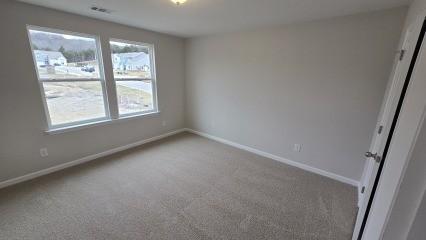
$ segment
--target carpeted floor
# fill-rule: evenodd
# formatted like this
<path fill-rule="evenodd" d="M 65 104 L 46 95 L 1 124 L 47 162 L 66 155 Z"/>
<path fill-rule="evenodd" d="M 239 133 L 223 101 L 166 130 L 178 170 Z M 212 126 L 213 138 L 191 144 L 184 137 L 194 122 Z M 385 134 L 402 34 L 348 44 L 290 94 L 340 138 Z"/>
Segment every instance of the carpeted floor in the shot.
<path fill-rule="evenodd" d="M 35 180 L 0 190 L 0 239 L 44 239 L 115 239 L 270 239 L 350 239 L 356 213 L 356 191 L 354 187 L 265 158 L 200 137 L 188 133 L 184 133 L 166 139 L 36 179 Z"/>

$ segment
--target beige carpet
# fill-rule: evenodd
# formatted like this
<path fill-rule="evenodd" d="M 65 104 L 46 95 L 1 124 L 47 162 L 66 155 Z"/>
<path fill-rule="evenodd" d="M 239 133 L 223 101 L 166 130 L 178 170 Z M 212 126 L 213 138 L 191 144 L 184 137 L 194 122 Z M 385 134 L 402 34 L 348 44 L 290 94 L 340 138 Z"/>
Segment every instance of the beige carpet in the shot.
<path fill-rule="evenodd" d="M 0 239 L 44 239 L 189 239 L 333 239 L 344 240 L 350 238 L 356 212 L 356 188 L 293 167 L 190 134 L 184 133 L 153 143 L 14 186 L 0 190 Z"/>

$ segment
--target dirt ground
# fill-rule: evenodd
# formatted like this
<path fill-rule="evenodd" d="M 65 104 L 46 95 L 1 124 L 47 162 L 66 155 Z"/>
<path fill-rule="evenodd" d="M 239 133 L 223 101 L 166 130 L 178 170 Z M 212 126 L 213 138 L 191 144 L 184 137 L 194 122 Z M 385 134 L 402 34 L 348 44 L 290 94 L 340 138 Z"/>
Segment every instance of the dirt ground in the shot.
<path fill-rule="evenodd" d="M 102 87 L 100 82 L 52 82 L 54 83 L 45 82 L 43 84 L 49 112 L 53 126 L 54 125 L 97 118 L 105 117 L 105 109 L 104 105 Z M 148 110 L 152 109 L 153 106 L 152 93 L 123 86 L 117 85 L 117 94 L 120 114 L 123 114 Z"/>

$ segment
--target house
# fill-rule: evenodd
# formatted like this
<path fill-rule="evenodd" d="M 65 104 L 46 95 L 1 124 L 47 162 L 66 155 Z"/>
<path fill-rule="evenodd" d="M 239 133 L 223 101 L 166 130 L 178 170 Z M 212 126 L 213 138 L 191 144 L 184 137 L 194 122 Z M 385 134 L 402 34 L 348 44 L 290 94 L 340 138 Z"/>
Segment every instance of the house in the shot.
<path fill-rule="evenodd" d="M 143 52 L 131 52 L 129 53 L 118 53 L 112 54 L 113 68 L 114 70 L 129 71 L 141 71 L 148 72 L 150 69 L 150 61 L 149 56 L 147 53 Z"/>
<path fill-rule="evenodd" d="M 44 66 L 51 65 L 49 66 L 57 65 L 66 66 L 67 64 L 67 60 L 61 52 L 55 51 L 35 50 L 34 51 L 35 57 L 37 65 L 38 66 Z"/>

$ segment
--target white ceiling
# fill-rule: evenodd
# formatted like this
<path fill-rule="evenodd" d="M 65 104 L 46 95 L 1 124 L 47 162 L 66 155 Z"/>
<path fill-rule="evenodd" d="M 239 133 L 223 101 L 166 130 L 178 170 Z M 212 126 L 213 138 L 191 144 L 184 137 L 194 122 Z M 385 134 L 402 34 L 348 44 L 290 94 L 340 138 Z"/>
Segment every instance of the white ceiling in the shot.
<path fill-rule="evenodd" d="M 177 6 L 168 0 L 52 0 L 20 0 L 25 2 L 69 12 L 115 22 L 137 27 L 184 37 L 190 37 L 227 32 L 258 27 L 290 23 L 352 14 L 407 5 L 410 0 L 189 0 L 183 5 Z M 101 7 L 114 11 L 110 14 L 101 13 L 88 9 L 93 6 Z"/>

